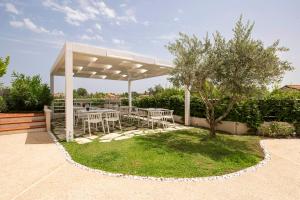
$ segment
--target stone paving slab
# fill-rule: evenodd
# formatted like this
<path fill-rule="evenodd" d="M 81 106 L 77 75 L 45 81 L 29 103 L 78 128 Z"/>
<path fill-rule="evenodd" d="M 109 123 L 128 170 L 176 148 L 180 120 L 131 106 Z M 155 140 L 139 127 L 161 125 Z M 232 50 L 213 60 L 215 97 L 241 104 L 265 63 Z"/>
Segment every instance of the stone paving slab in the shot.
<path fill-rule="evenodd" d="M 92 140 L 87 138 L 80 137 L 78 138 L 73 139 L 79 144 L 84 144 L 92 142 Z"/>
<path fill-rule="evenodd" d="M 271 159 L 267 165 L 254 172 L 244 174 L 240 176 L 221 181 L 185 182 L 167 182 L 139 180 L 101 175 L 86 171 L 76 167 L 65 161 L 64 154 L 58 149 L 56 144 L 47 142 L 43 138 L 48 137 L 46 133 L 33 133 L 42 138 L 39 144 L 33 144 L 28 141 L 28 134 L 17 134 L 0 136 L 0 144 L 1 148 L 0 155 L 1 160 L 0 169 L 0 200 L 7 200 L 15 199 L 20 200 L 33 200 L 38 199 L 61 200 L 103 199 L 108 200 L 130 199 L 131 200 L 181 200 L 185 199 L 194 200 L 204 199 L 215 200 L 262 200 L 266 199 L 275 200 L 300 200 L 300 139 L 272 139 L 264 141 L 267 149 L 271 154 Z"/>

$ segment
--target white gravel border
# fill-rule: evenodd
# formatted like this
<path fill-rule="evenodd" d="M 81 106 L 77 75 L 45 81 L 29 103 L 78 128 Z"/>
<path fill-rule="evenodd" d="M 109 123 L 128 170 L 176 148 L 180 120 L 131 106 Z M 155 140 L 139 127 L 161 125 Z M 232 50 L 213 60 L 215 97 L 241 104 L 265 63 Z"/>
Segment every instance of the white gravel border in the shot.
<path fill-rule="evenodd" d="M 97 169 L 90 168 L 74 161 L 71 157 L 70 155 L 60 143 L 53 134 L 52 132 L 48 132 L 51 137 L 60 150 L 63 152 L 66 160 L 73 165 L 81 169 L 91 172 L 103 175 L 105 175 L 113 177 L 120 177 L 133 179 L 138 180 L 147 180 L 165 182 L 200 182 L 204 181 L 225 180 L 234 177 L 240 176 L 245 173 L 254 172 L 259 168 L 263 167 L 265 165 L 270 161 L 271 157 L 265 147 L 264 142 L 263 140 L 260 141 L 260 145 L 263 150 L 264 154 L 264 159 L 257 164 L 253 166 L 243 169 L 239 171 L 228 174 L 217 176 L 202 177 L 188 178 L 169 178 L 161 177 L 139 176 L 129 175 L 118 173 L 112 173 L 104 171 Z"/>

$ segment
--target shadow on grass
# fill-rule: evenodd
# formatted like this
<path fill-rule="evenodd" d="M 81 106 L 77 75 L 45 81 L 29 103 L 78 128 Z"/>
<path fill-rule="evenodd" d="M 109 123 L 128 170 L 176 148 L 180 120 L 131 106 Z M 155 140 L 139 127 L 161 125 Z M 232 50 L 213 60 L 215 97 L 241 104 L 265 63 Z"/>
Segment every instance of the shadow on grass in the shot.
<path fill-rule="evenodd" d="M 243 138 L 243 140 L 230 138 L 231 136 L 218 135 L 218 136 L 214 138 L 210 137 L 206 131 L 196 131 L 184 130 L 182 131 L 175 131 L 171 133 L 173 134 L 167 133 L 155 134 L 136 138 L 137 143 L 146 149 L 163 149 L 167 152 L 175 152 L 179 154 L 199 154 L 210 158 L 215 161 L 221 161 L 227 159 L 236 162 L 240 162 L 252 160 L 254 158 L 249 156 L 249 154 L 256 156 L 263 157 L 262 152 L 258 152 L 248 144 L 250 139 Z"/>

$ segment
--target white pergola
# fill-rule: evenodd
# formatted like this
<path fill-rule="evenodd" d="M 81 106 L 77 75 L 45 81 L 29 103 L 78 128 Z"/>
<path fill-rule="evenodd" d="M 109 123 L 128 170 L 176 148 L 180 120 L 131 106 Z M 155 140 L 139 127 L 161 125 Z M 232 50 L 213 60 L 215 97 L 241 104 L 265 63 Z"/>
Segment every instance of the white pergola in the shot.
<path fill-rule="evenodd" d="M 128 81 L 128 95 L 129 107 L 132 107 L 131 85 L 132 81 L 165 75 L 169 74 L 173 67 L 171 63 L 156 59 L 147 57 L 129 52 L 103 48 L 76 43 L 66 42 L 59 54 L 51 69 L 50 76 L 50 86 L 52 94 L 54 94 L 54 76 L 65 76 L 65 111 L 66 137 L 67 141 L 72 141 L 73 139 L 73 77 L 115 80 L 124 81 Z M 189 126 L 190 112 L 190 95 L 187 89 L 185 91 L 185 124 Z"/>

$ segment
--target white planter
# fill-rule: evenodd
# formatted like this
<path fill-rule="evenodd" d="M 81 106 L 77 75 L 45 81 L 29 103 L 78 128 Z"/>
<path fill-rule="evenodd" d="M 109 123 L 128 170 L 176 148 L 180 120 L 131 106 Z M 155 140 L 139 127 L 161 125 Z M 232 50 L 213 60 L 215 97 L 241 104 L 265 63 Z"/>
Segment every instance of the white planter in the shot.
<path fill-rule="evenodd" d="M 216 129 L 220 131 L 223 131 L 228 133 L 240 135 L 242 134 L 246 134 L 249 130 L 249 128 L 246 123 L 235 122 L 231 121 L 222 121 L 217 125 Z M 190 120 L 192 126 L 197 126 L 207 128 L 209 128 L 209 124 L 207 122 L 205 118 L 191 117 Z M 183 118 L 180 116 L 174 115 L 174 120 L 179 123 L 183 123 Z"/>

